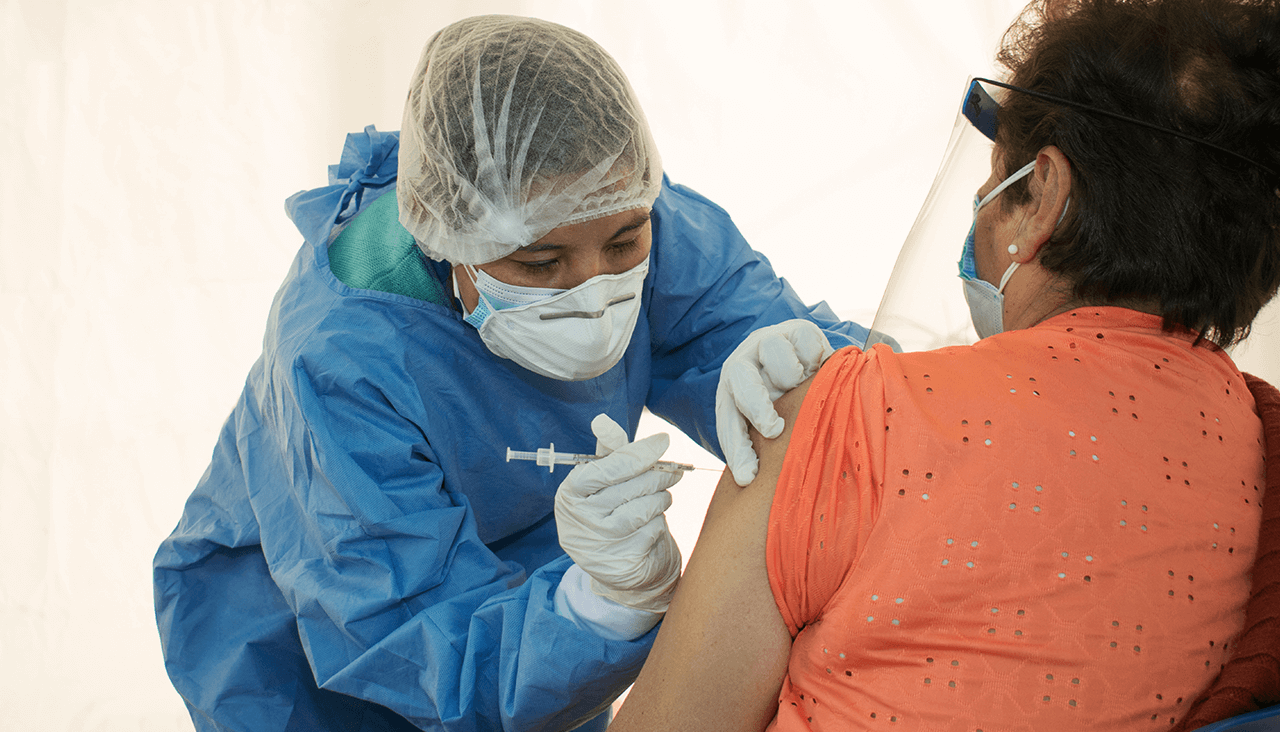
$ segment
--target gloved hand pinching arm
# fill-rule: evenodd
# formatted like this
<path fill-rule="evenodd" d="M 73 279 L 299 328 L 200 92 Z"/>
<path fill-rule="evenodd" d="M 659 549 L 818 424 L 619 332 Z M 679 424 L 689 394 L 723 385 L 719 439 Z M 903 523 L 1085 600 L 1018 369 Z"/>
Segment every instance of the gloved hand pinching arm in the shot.
<path fill-rule="evenodd" d="M 821 329 L 810 321 L 795 319 L 762 328 L 752 333 L 732 352 L 723 365 L 715 399 L 716 425 L 719 441 L 727 465 L 739 485 L 748 485 L 757 473 L 758 463 L 746 429 L 748 420 L 766 439 L 781 434 L 784 424 L 772 405 L 775 400 L 813 375 L 834 351 Z"/>
<path fill-rule="evenodd" d="M 651 470 L 670 444 L 666 434 L 657 434 L 629 444 L 625 431 L 603 413 L 592 420 L 592 429 L 598 440 L 596 454 L 604 457 L 574 468 L 560 485 L 554 502 L 560 545 L 577 565 L 591 577 L 592 590 L 598 595 L 625 606 L 657 614 L 665 612 L 681 572 L 681 553 L 667 526 L 664 514 L 672 500 L 668 489 L 681 478 L 681 474 Z"/>

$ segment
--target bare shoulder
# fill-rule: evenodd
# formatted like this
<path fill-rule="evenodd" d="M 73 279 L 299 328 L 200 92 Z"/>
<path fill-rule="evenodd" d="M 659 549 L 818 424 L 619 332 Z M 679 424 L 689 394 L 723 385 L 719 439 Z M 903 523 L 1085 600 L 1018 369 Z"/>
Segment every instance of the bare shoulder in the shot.
<path fill-rule="evenodd" d="M 754 431 L 751 436 L 761 467 L 753 483 L 740 488 L 726 469 L 707 512 L 701 533 L 648 660 L 611 730 L 671 732 L 685 730 L 703 732 L 763 730 L 776 713 L 777 696 L 785 674 L 792 639 L 773 597 L 767 573 L 765 555 L 769 515 L 775 489 L 794 423 L 810 385 L 807 381 L 774 403 L 786 425 L 779 437 L 767 440 Z"/>
<path fill-rule="evenodd" d="M 778 437 L 771 439 L 764 438 L 754 429 L 749 430 L 753 446 L 759 459 L 759 472 L 756 479 L 746 489 L 766 490 L 771 497 L 778 480 L 796 421 L 799 416 L 806 396 L 816 376 L 810 378 L 780 397 L 775 403 L 776 410 L 785 423 L 784 429 Z"/>
<path fill-rule="evenodd" d="M 765 438 L 753 427 L 749 427 L 749 436 L 758 459 L 759 468 L 755 479 L 746 486 L 739 487 L 728 470 L 724 472 L 708 507 L 703 526 L 704 531 L 727 520 L 736 522 L 751 521 L 767 521 L 768 515 L 794 427 L 814 377 L 810 378 L 774 401 L 775 410 L 784 421 L 784 430 L 776 438 Z M 724 514 L 729 511 L 729 506 L 736 506 L 734 519 L 726 519 Z"/>

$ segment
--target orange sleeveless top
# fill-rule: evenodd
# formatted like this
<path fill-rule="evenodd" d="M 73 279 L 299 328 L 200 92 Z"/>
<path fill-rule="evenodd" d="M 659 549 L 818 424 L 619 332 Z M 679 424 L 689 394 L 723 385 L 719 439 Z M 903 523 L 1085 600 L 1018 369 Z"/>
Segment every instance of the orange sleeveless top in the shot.
<path fill-rule="evenodd" d="M 1057 316 L 1033 328 L 998 335 L 971 346 L 900 355 L 880 345 L 866 352 L 846 348 L 832 357 L 817 375 L 797 418 L 771 510 L 766 564 L 775 600 L 795 640 L 773 730 L 1167 730 L 1217 675 L 1243 622 L 1259 525 L 1264 471 L 1260 421 L 1242 376 L 1224 351 L 1192 344 L 1192 335 L 1163 333 L 1159 318 L 1120 308 L 1087 308 Z"/>

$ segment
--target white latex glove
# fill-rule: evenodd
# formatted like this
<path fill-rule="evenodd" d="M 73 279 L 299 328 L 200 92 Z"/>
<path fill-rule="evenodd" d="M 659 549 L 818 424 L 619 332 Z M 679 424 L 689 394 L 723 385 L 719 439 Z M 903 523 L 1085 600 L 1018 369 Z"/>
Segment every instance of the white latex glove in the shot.
<path fill-rule="evenodd" d="M 834 351 L 819 327 L 810 321 L 795 319 L 762 328 L 750 334 L 727 358 L 721 372 L 715 403 L 717 433 L 727 466 L 738 484 L 745 486 L 757 475 L 758 461 L 747 432 L 748 421 L 766 438 L 776 438 L 783 430 L 784 422 L 773 407 L 774 401 L 813 375 Z"/>
<path fill-rule="evenodd" d="M 607 456 L 575 467 L 561 483 L 554 502 L 560 545 L 579 567 L 592 577 L 592 589 L 596 594 L 626 606 L 655 613 L 665 612 L 681 572 L 681 553 L 668 528 L 664 514 L 672 501 L 668 488 L 676 483 L 683 474 L 650 470 L 669 446 L 669 436 L 659 433 L 630 444 L 624 429 L 603 413 L 592 420 L 592 430 L 598 441 L 596 454 Z"/>

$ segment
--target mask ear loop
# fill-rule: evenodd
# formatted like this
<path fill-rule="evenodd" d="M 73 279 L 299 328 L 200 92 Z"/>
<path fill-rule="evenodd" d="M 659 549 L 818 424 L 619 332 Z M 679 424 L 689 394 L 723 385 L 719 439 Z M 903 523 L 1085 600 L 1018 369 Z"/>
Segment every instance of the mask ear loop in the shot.
<path fill-rule="evenodd" d="M 1018 269 L 1020 263 L 1015 261 L 1011 263 L 1009 267 L 1005 272 L 1002 277 L 997 288 L 997 293 L 1002 294 L 1004 288 L 1014 272 Z"/>
<path fill-rule="evenodd" d="M 479 299 L 484 301 L 490 312 L 495 312 L 496 310 L 478 285 L 478 275 L 476 274 L 474 265 L 464 263 L 462 267 L 470 276 L 473 286 Z M 460 292 L 455 268 L 451 273 L 453 283 L 454 295 L 458 300 L 461 307 L 464 318 L 469 317 L 479 308 L 479 301 L 476 310 L 468 312 Z"/>
<path fill-rule="evenodd" d="M 988 203 L 997 195 L 1010 185 L 1028 174 L 1035 169 L 1036 162 L 1033 160 L 1003 181 L 985 196 L 979 203 L 975 213 Z M 1013 262 L 1003 275 L 997 288 L 997 293 L 1002 293 L 1004 288 L 1011 276 L 1021 263 Z M 1055 228 L 1060 225 L 1065 218 L 1071 202 L 1070 195 L 1058 220 L 1055 224 Z M 1007 251 L 1012 255 L 1018 252 L 1018 245 L 1010 244 Z"/>
<path fill-rule="evenodd" d="M 1020 263 L 1014 261 L 1003 275 L 997 288 L 997 293 L 1001 294 L 1011 276 L 1017 269 Z M 1061 224 L 1064 219 L 1070 204 L 1070 197 L 1066 204 L 1055 227 Z M 1015 254 L 1019 251 L 1017 245 L 1010 244 L 1008 248 L 1009 254 Z"/>
<path fill-rule="evenodd" d="M 978 212 L 996 196 L 1012 184 L 1034 171 L 1036 162 L 1033 160 L 1008 177 L 989 192 L 979 203 L 974 213 L 975 219 Z M 1011 276 L 1019 266 L 1019 262 L 1013 262 L 1003 275 L 997 288 L 997 294 L 1002 294 L 1003 290 Z M 1016 252 L 1016 245 L 1010 245 L 1009 250 L 1011 254 Z"/>
<path fill-rule="evenodd" d="M 1021 168 L 1003 181 L 989 192 L 979 203 L 977 211 L 987 205 L 997 195 L 1015 182 L 1026 176 L 1035 169 L 1036 162 L 1034 160 Z"/>

